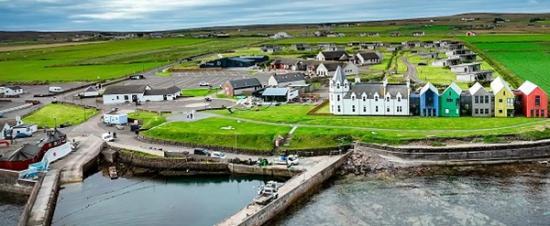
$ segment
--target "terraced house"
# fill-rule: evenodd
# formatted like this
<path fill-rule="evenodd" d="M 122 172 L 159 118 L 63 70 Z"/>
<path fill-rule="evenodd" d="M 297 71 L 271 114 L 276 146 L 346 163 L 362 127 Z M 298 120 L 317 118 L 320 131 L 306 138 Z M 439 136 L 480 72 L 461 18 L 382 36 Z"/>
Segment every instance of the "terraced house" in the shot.
<path fill-rule="evenodd" d="M 548 117 L 548 97 L 546 93 L 539 87 L 533 83 L 529 81 L 525 81 L 518 89 L 518 95 L 521 101 L 522 105 L 521 104 L 522 109 L 521 110 L 523 114 L 527 117 Z"/>
<path fill-rule="evenodd" d="M 462 90 L 453 82 L 451 85 L 446 88 L 442 93 L 439 98 L 440 108 L 439 113 L 440 111 L 440 116 L 445 117 L 459 117 L 460 115 L 460 96 L 462 92 Z"/>
<path fill-rule="evenodd" d="M 494 105 L 493 101 L 494 97 L 492 93 L 488 91 L 479 83 L 475 83 L 468 91 L 471 96 L 471 115 L 475 117 L 491 117 L 494 113 Z"/>
<path fill-rule="evenodd" d="M 436 87 L 431 84 L 432 83 L 428 83 L 420 90 L 419 95 L 419 100 L 420 98 L 419 104 L 420 116 L 429 117 L 438 117 L 439 115 L 439 92 Z"/>
<path fill-rule="evenodd" d="M 339 66 L 329 84 L 329 93 L 330 113 L 337 115 L 400 115 L 402 116 L 409 115 L 409 104 L 410 88 L 409 84 L 388 84 L 387 81 L 374 83 L 361 83 L 358 79 L 353 84 L 346 79 L 345 71 Z"/>
<path fill-rule="evenodd" d="M 512 90 L 509 86 L 507 82 L 500 77 L 491 82 L 491 89 L 494 95 L 495 100 L 494 101 L 494 108 L 495 114 L 494 112 L 495 117 L 514 117 L 514 102 L 515 96 Z"/>

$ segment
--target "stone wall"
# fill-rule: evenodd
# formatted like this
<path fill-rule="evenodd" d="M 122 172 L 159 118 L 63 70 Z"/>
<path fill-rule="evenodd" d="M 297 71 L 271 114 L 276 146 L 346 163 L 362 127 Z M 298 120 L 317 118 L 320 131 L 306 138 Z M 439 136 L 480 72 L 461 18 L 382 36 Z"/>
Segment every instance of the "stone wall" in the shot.
<path fill-rule="evenodd" d="M 529 160 L 550 157 L 550 140 L 539 141 L 520 144 L 500 144 L 458 147 L 415 147 L 405 148 L 358 143 L 356 148 L 373 152 L 384 155 L 390 155 L 405 159 L 431 161 L 498 161 L 505 160 L 509 161 L 518 160 Z"/>

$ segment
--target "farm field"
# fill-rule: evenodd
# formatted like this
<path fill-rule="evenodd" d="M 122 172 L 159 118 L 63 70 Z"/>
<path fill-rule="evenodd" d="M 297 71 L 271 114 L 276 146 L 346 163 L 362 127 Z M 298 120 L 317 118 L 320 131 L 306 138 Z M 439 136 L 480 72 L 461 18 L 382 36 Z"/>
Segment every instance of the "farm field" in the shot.
<path fill-rule="evenodd" d="M 550 91 L 550 68 L 547 66 L 550 65 L 550 35 L 526 35 L 524 36 L 481 36 L 478 38 L 467 38 L 466 40 L 487 56 L 503 67 L 506 72 L 521 79 L 509 79 L 513 86 L 517 88 L 523 80 L 529 80 L 535 83 L 548 92 Z"/>
<path fill-rule="evenodd" d="M 92 108 L 87 109 L 79 106 L 63 104 L 48 104 L 23 119 L 24 122 L 28 124 L 36 124 L 40 128 L 51 128 L 58 127 L 61 125 L 76 125 L 86 121 L 97 113 L 97 110 Z"/>
<path fill-rule="evenodd" d="M 213 51 L 228 50 L 254 43 L 260 40 L 255 38 L 209 39 L 199 39 L 170 38 L 166 39 L 141 39 L 118 41 L 111 41 L 103 43 L 40 49 L 0 52 L 0 82 L 34 83 L 80 81 L 102 80 L 115 78 L 142 71 L 163 65 L 181 58 L 188 57 Z"/>

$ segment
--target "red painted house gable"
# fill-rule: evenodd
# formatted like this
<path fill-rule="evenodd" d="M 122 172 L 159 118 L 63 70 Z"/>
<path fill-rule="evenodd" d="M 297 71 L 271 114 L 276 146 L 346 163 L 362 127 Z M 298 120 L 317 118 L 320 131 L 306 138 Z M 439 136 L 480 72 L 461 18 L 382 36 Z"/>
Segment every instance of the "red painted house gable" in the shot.
<path fill-rule="evenodd" d="M 527 89 L 529 91 L 527 94 L 526 89 L 520 89 L 521 94 L 522 106 L 522 111 L 526 117 L 548 117 L 548 95 L 540 87 L 536 86 L 535 88 Z"/>

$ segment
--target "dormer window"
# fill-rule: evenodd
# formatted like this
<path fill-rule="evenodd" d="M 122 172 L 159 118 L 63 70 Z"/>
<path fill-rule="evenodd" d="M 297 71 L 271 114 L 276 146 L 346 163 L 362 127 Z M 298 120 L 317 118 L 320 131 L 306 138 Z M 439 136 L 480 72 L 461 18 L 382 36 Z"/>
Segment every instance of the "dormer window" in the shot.
<path fill-rule="evenodd" d="M 362 99 L 363 102 L 367 101 L 366 100 L 366 96 L 363 96 Z"/>
<path fill-rule="evenodd" d="M 390 97 L 388 95 L 386 98 L 387 103 L 388 102 L 390 101 Z"/>
<path fill-rule="evenodd" d="M 378 96 L 375 96 L 375 100 L 377 103 L 378 100 Z"/>
<path fill-rule="evenodd" d="M 351 98 L 353 102 L 355 99 L 355 95 L 352 95 Z"/>
<path fill-rule="evenodd" d="M 401 101 L 401 97 L 397 97 L 397 101 L 400 102 Z"/>
<path fill-rule="evenodd" d="M 336 86 L 337 89 L 340 89 L 340 83 L 337 83 Z"/>

